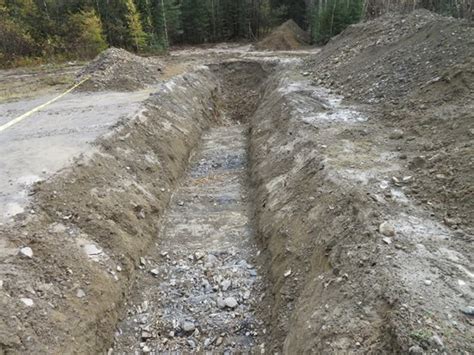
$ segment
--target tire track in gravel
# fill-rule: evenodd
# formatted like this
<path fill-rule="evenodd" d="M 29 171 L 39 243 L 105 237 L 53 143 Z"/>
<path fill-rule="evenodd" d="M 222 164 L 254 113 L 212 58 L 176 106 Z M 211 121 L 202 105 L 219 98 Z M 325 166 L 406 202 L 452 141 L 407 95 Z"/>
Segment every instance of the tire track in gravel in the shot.
<path fill-rule="evenodd" d="M 131 294 L 126 318 L 118 325 L 113 353 L 150 352 L 217 350 L 227 352 L 255 350 L 264 346 L 259 340 L 263 330 L 263 321 L 256 316 L 256 308 L 263 298 L 263 282 L 252 262 L 259 253 L 255 244 L 250 217 L 251 211 L 248 199 L 247 138 L 248 127 L 241 125 L 212 128 L 204 135 L 202 145 L 191 160 L 189 169 L 183 183 L 173 196 L 169 211 L 164 220 L 158 242 L 141 261 L 140 271 Z"/>

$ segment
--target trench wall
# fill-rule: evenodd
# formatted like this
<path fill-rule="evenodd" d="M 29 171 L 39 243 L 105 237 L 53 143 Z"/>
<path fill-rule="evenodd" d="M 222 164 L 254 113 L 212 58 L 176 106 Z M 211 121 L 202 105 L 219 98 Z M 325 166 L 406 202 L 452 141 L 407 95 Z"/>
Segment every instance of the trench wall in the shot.
<path fill-rule="evenodd" d="M 270 352 L 282 349 L 285 354 L 292 354 L 357 351 L 356 343 L 366 343 L 371 350 L 390 349 L 391 336 L 385 323 L 387 313 L 391 307 L 381 295 L 382 283 L 373 288 L 370 267 L 379 258 L 372 225 L 367 222 L 367 217 L 376 207 L 364 191 L 353 185 L 345 185 L 333 179 L 325 163 L 325 147 L 320 144 L 325 131 L 338 124 L 325 122 L 313 123 L 301 118 L 301 114 L 308 116 L 328 112 L 328 106 L 311 92 L 296 86 L 298 81 L 282 70 L 267 81 L 261 103 L 251 122 L 250 149 L 252 184 L 255 189 L 255 213 L 257 234 L 266 258 L 265 264 L 268 268 L 271 288 L 267 293 L 270 306 Z"/>
<path fill-rule="evenodd" d="M 23 246 L 31 247 L 34 254 L 32 258 L 22 258 L 14 253 L 0 260 L 3 284 L 0 312 L 0 353 L 99 353 L 108 349 L 113 341 L 113 331 L 133 278 L 133 270 L 140 266 L 139 258 L 156 237 L 162 214 L 167 205 L 172 191 L 186 167 L 192 150 L 198 143 L 203 130 L 220 120 L 215 104 L 218 91 L 217 80 L 208 68 L 203 68 L 195 72 L 178 77 L 164 84 L 146 101 L 142 110 L 130 121 L 121 123 L 114 131 L 96 142 L 96 153 L 89 159 L 80 159 L 67 171 L 46 182 L 36 185 L 33 190 L 35 215 L 24 215 L 14 227 L 4 227 L 1 233 L 9 249 L 14 251 Z M 34 306 L 28 308 L 19 300 L 26 297 L 34 300 Z"/>

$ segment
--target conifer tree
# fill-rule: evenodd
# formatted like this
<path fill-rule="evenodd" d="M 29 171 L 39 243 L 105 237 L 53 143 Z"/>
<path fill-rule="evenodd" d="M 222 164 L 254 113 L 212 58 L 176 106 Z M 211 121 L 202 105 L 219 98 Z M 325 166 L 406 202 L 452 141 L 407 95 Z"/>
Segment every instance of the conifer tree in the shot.
<path fill-rule="evenodd" d="M 137 51 L 143 49 L 146 43 L 146 36 L 142 26 L 140 15 L 137 9 L 133 0 L 126 0 L 126 4 L 127 12 L 126 16 L 128 27 L 129 36 L 132 42 L 133 48 Z"/>

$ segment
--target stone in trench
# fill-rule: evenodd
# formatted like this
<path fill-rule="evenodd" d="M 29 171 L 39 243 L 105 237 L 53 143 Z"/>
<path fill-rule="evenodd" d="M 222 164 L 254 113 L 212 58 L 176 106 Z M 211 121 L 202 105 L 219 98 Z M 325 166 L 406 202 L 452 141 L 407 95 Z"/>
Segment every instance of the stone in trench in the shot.
<path fill-rule="evenodd" d="M 141 333 L 141 337 L 144 341 L 145 340 L 152 338 L 154 336 L 151 333 L 145 330 L 144 329 Z"/>
<path fill-rule="evenodd" d="M 474 316 L 474 306 L 469 306 L 465 307 L 459 310 L 463 313 L 470 316 Z"/>
<path fill-rule="evenodd" d="M 32 299 L 28 298 L 22 298 L 20 299 L 26 306 L 31 307 L 34 305 L 34 301 Z"/>
<path fill-rule="evenodd" d="M 238 305 L 238 304 L 237 300 L 233 297 L 226 297 L 224 301 L 226 307 L 233 309 L 237 307 Z"/>
<path fill-rule="evenodd" d="M 219 297 L 217 299 L 217 306 L 222 309 L 223 308 L 227 307 L 226 306 L 225 300 L 223 298 Z"/>
<path fill-rule="evenodd" d="M 182 325 L 182 327 L 183 331 L 188 333 L 193 332 L 196 328 L 194 324 L 194 322 L 188 321 L 184 321 Z"/>
<path fill-rule="evenodd" d="M 399 129 L 395 129 L 390 133 L 389 138 L 392 139 L 396 140 L 397 139 L 402 139 L 404 135 L 404 133 L 403 131 Z"/>
<path fill-rule="evenodd" d="M 33 252 L 31 248 L 29 247 L 24 247 L 19 250 L 20 255 L 21 255 L 25 257 L 32 258 L 33 256 Z"/>
<path fill-rule="evenodd" d="M 384 235 L 387 236 L 395 236 L 395 229 L 393 225 L 388 222 L 384 222 L 380 224 L 379 228 L 379 232 Z"/>
<path fill-rule="evenodd" d="M 221 284 L 222 289 L 223 291 L 227 291 L 231 286 L 231 281 L 229 280 L 224 280 Z"/>
<path fill-rule="evenodd" d="M 84 252 L 90 257 L 97 256 L 95 255 L 100 255 L 102 252 L 102 250 L 95 245 L 93 244 L 87 244 L 83 246 L 83 248 Z"/>
<path fill-rule="evenodd" d="M 194 257 L 196 261 L 198 261 L 204 258 L 205 254 L 203 252 L 199 251 L 198 251 L 194 253 Z"/>

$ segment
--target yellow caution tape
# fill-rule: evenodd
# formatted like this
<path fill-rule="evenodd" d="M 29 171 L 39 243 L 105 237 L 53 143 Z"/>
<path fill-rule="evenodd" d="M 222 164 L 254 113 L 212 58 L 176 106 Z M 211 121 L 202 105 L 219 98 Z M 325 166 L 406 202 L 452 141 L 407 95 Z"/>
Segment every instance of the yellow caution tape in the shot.
<path fill-rule="evenodd" d="M 53 103 L 69 93 L 85 82 L 91 78 L 87 77 L 70 88 L 61 94 L 52 99 L 45 103 L 36 107 L 29 111 L 18 117 L 13 119 L 0 127 L 0 132 L 1 132 L 16 124 L 20 122 L 32 114 Z"/>

